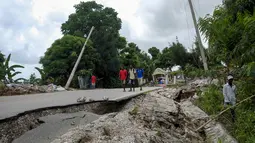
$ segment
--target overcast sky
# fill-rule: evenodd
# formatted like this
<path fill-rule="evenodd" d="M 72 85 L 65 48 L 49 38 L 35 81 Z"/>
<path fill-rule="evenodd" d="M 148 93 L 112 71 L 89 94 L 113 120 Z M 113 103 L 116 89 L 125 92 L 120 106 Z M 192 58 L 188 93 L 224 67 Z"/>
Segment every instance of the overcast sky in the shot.
<path fill-rule="evenodd" d="M 3 0 L 0 4 L 0 31 L 1 35 L 0 40 L 0 51 L 6 55 L 10 53 L 12 54 L 12 64 L 16 63 L 24 65 L 26 69 L 22 69 L 23 74 L 19 76 L 28 78 L 30 74 L 34 72 L 39 75 L 34 69 L 35 66 L 41 67 L 38 63 L 39 59 L 55 40 L 62 37 L 60 30 L 61 24 L 68 19 L 68 15 L 74 12 L 73 4 L 78 4 L 81 0 Z M 129 42 L 135 42 L 142 50 L 147 51 L 148 48 L 155 46 L 161 49 L 168 46 L 168 42 L 174 42 L 177 35 L 180 42 L 184 44 L 187 48 L 191 47 L 195 36 L 195 32 L 191 15 L 188 3 L 188 0 L 97 0 L 95 1 L 106 6 L 114 8 L 119 14 L 119 16 L 122 20 L 122 28 L 120 32 L 122 36 L 125 36 Z M 222 0 L 193 0 L 193 4 L 196 12 L 197 17 L 203 17 L 207 14 L 212 13 L 216 5 L 221 4 Z"/>

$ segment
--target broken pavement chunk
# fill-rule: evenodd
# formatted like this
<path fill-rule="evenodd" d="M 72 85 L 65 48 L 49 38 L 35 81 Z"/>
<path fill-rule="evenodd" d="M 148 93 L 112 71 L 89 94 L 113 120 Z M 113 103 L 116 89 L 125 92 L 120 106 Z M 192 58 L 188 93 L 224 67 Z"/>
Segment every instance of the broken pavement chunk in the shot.
<path fill-rule="evenodd" d="M 109 99 L 110 98 L 105 96 L 104 95 L 103 100 L 108 101 Z"/>
<path fill-rule="evenodd" d="M 86 102 L 86 97 L 85 96 L 83 97 L 79 97 L 77 100 L 77 102 Z"/>

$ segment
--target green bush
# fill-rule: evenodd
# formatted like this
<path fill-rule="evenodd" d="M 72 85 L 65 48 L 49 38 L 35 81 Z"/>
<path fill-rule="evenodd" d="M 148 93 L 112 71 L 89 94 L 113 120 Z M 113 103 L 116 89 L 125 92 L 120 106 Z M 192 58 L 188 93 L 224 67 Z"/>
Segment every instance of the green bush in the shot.
<path fill-rule="evenodd" d="M 211 85 L 205 92 L 201 92 L 198 94 L 200 98 L 196 101 L 196 104 L 206 112 L 211 115 L 214 115 L 220 112 L 223 108 L 223 96 L 220 88 L 215 85 Z"/>
<path fill-rule="evenodd" d="M 0 90 L 3 90 L 5 87 L 4 83 L 0 81 Z"/>
<path fill-rule="evenodd" d="M 255 141 L 255 109 L 254 100 L 249 100 L 236 107 L 235 106 L 236 116 L 236 121 L 234 124 L 231 120 L 231 116 L 230 111 L 228 113 L 228 111 L 221 115 L 218 119 L 218 121 L 222 123 L 227 129 L 231 135 L 237 139 L 239 143 L 254 143 Z M 195 102 L 198 106 L 210 115 L 215 115 L 219 113 L 223 110 L 223 98 L 222 91 L 221 87 L 218 87 L 214 85 L 212 85 L 208 87 L 208 88 L 202 95 L 200 90 L 198 94 L 200 98 Z M 245 80 L 241 80 L 243 81 L 236 82 L 238 94 L 237 92 L 237 100 L 240 101 L 254 94 L 255 91 L 250 89 L 254 89 L 255 85 L 254 86 L 254 81 Z"/>
<path fill-rule="evenodd" d="M 2 96 L 4 94 L 5 90 L 5 84 L 4 83 L 0 81 L 0 96 Z"/>
<path fill-rule="evenodd" d="M 243 142 L 254 143 L 255 141 L 255 104 L 254 99 L 251 100 L 249 100 L 243 103 L 239 106 L 236 109 L 237 118 L 237 122 L 235 123 L 235 127 L 233 133 L 233 135 L 237 138 L 239 142 Z M 245 99 L 255 94 L 255 92 L 253 89 L 255 88 L 254 79 L 250 78 L 252 79 L 241 80 L 237 82 L 236 82 L 238 94 L 237 92 L 237 99 L 240 101 Z"/>
<path fill-rule="evenodd" d="M 234 129 L 233 134 L 237 139 L 240 142 L 249 142 L 254 143 L 255 141 L 255 115 L 254 110 L 244 110 L 246 109 L 241 106 L 239 107 L 238 107 L 236 111 L 237 117 L 237 122 L 236 120 Z"/>

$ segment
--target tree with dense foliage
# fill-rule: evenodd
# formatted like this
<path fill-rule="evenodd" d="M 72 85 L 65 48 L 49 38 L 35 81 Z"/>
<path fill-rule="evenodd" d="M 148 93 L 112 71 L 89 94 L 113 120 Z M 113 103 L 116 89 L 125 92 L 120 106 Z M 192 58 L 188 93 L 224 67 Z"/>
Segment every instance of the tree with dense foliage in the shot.
<path fill-rule="evenodd" d="M 98 77 L 102 77 L 104 87 L 111 87 L 115 86 L 116 80 L 118 80 L 118 73 L 120 65 L 118 54 L 118 49 L 121 49 L 125 47 L 125 40 L 119 36 L 119 31 L 121 28 L 121 19 L 117 17 L 118 13 L 113 9 L 108 7 L 104 7 L 100 4 L 98 4 L 94 1 L 87 2 L 82 2 L 74 6 L 75 10 L 75 13 L 71 14 L 66 22 L 61 25 L 61 30 L 64 35 L 70 34 L 71 35 L 82 37 L 87 34 L 88 34 L 92 26 L 96 27 L 91 36 L 91 41 L 93 42 L 93 46 L 101 56 L 97 58 L 100 60 L 95 68 L 95 73 Z"/>
<path fill-rule="evenodd" d="M 130 65 L 132 65 L 136 68 L 143 68 L 145 72 L 144 73 L 144 77 L 150 79 L 151 77 L 151 75 L 154 70 L 152 67 L 151 63 L 151 59 L 148 54 L 141 50 L 135 43 L 131 42 L 132 43 L 128 43 L 126 47 L 121 49 L 120 52 L 120 61 L 122 65 L 126 68 L 129 68 Z"/>
<path fill-rule="evenodd" d="M 120 52 L 122 50 L 125 48 L 126 48 L 127 44 L 127 41 L 125 37 L 120 36 L 119 38 L 118 36 L 118 41 L 117 41 L 116 46 Z"/>
<path fill-rule="evenodd" d="M 160 55 L 160 50 L 159 49 L 155 47 L 152 47 L 148 49 L 148 53 L 152 56 L 152 60 L 154 60 L 158 59 L 159 53 Z"/>
<path fill-rule="evenodd" d="M 170 46 L 169 50 L 173 53 L 172 54 L 171 58 L 173 62 L 175 65 L 179 65 L 181 68 L 182 69 L 184 68 L 188 61 L 188 58 L 187 51 L 183 45 L 181 43 L 177 42 L 175 43 L 174 41 Z"/>
<path fill-rule="evenodd" d="M 150 54 L 152 58 L 149 60 L 148 61 L 148 68 L 149 66 L 148 71 L 149 69 L 148 74 L 150 78 L 149 80 L 153 79 L 152 78 L 152 75 L 155 69 L 158 68 L 165 68 L 165 67 L 164 58 L 161 58 L 162 53 L 161 52 L 157 47 L 152 47 L 148 49 L 148 53 Z M 168 60 L 166 59 L 165 59 L 166 62 Z M 164 55 L 166 55 L 165 52 Z M 162 61 L 163 59 L 163 62 L 160 61 Z"/>
<path fill-rule="evenodd" d="M 209 61 L 216 65 L 220 65 L 222 61 L 226 64 L 226 70 L 224 66 L 213 67 L 210 69 L 218 69 L 217 74 L 218 79 L 222 79 L 224 85 L 226 75 L 230 73 L 234 74 L 236 84 L 238 89 L 238 94 L 237 99 L 242 100 L 247 98 L 255 94 L 254 90 L 255 86 L 255 49 L 255 35 L 254 37 L 255 29 L 255 14 L 254 10 L 255 6 L 255 1 L 251 0 L 226 0 L 223 4 L 217 7 L 212 15 L 209 15 L 199 20 L 199 28 L 208 41 L 209 45 L 208 52 Z M 237 116 L 237 120 L 234 127 L 225 119 L 226 117 L 220 119 L 226 127 L 239 142 L 255 142 L 255 135 L 254 122 L 255 115 L 254 111 L 255 104 L 254 99 L 240 105 L 236 108 Z M 206 97 L 201 99 L 200 104 L 203 109 L 210 113 L 215 112 L 220 112 L 222 103 L 216 104 L 218 99 L 222 97 L 222 93 L 217 92 L 223 87 L 213 87 L 205 94 Z M 215 104 L 212 108 L 210 104 Z M 207 98 L 208 97 L 215 97 L 216 98 Z M 228 117 L 230 115 L 222 115 Z M 223 70 L 224 74 L 221 74 Z"/>
<path fill-rule="evenodd" d="M 217 54 L 216 60 L 214 61 L 220 62 L 222 61 L 230 68 L 234 66 L 241 66 L 255 60 L 254 56 L 255 54 L 255 50 L 250 49 L 254 49 L 255 39 L 254 33 L 255 31 L 255 16 L 253 10 L 255 3 L 249 0 L 245 1 L 237 0 L 231 1 L 233 0 L 228 0 L 221 6 L 217 7 L 212 15 L 208 15 L 204 18 L 200 20 L 199 25 L 200 23 L 200 29 L 205 36 L 208 40 L 210 47 L 210 54 L 214 55 Z"/>
<path fill-rule="evenodd" d="M 44 57 L 40 58 L 40 62 L 43 66 L 43 72 L 41 71 L 42 78 L 49 79 L 53 79 L 54 83 L 60 85 L 64 86 L 69 76 L 78 57 L 85 41 L 85 38 L 78 37 L 70 35 L 65 35 L 60 39 L 56 40 L 51 46 L 45 53 Z M 89 41 L 88 42 L 84 52 L 81 60 L 77 69 L 77 71 L 73 80 L 72 84 L 74 87 L 78 87 L 78 82 L 77 77 L 80 71 L 83 70 L 87 70 L 91 69 L 93 72 L 96 68 L 96 66 L 99 62 L 99 55 L 96 49 L 91 46 L 93 42 Z"/>
<path fill-rule="evenodd" d="M 197 47 L 190 52 L 188 52 L 184 46 L 177 40 L 177 42 L 174 42 L 167 47 L 166 47 L 161 51 L 155 47 L 150 48 L 148 51 L 151 54 L 153 63 L 154 63 L 155 67 L 164 68 L 164 69 L 167 68 L 171 69 L 174 66 L 180 66 L 182 70 L 183 70 L 186 64 L 189 64 L 196 67 L 200 67 L 201 65 L 201 60 L 199 60 L 199 58 L 200 56 L 198 47 Z"/>
<path fill-rule="evenodd" d="M 174 66 L 175 65 L 173 61 L 173 57 L 172 59 L 173 54 L 170 48 L 168 47 L 165 48 L 161 51 L 163 52 L 159 54 L 158 59 L 153 62 L 155 62 L 155 66 L 158 68 L 167 68 L 171 69 L 173 65 Z"/>
<path fill-rule="evenodd" d="M 139 67 L 140 65 L 140 59 L 139 61 L 140 51 L 141 51 L 138 46 L 134 43 L 128 43 L 128 46 L 127 46 L 120 51 L 120 59 L 122 64 L 127 68 L 131 65 L 134 67 Z"/>

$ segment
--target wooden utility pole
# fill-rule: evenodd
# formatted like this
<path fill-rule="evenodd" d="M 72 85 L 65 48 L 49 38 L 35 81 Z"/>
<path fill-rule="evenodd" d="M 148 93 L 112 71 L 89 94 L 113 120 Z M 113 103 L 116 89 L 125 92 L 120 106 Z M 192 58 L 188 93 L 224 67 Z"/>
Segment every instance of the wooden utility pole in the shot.
<path fill-rule="evenodd" d="M 90 37 L 93 30 L 94 30 L 94 26 L 93 25 L 89 33 L 88 37 L 86 37 L 86 40 L 81 51 L 77 60 L 69 77 L 67 82 L 65 86 L 65 89 L 68 89 L 75 73 L 81 59 L 85 49 L 85 47 Z"/>
<path fill-rule="evenodd" d="M 205 55 L 204 50 L 201 39 L 200 34 L 199 32 L 197 23 L 194 10 L 193 5 L 191 0 L 188 0 L 189 2 L 190 7 L 193 20 L 196 32 L 196 33 L 198 40 L 200 50 L 203 63 L 204 69 L 204 70 L 208 70 L 207 60 L 206 59 Z"/>

